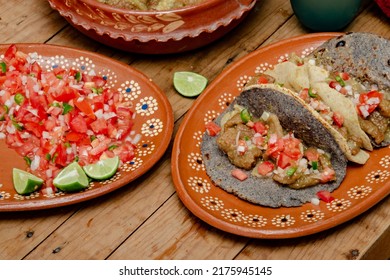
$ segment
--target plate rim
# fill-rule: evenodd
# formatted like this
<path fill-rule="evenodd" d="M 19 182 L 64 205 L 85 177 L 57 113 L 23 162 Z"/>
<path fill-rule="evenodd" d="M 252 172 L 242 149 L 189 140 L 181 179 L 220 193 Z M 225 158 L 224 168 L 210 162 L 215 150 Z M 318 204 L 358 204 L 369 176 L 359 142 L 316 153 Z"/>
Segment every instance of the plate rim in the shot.
<path fill-rule="evenodd" d="M 65 51 L 73 54 L 69 57 L 88 56 L 93 62 L 97 59 L 103 62 L 98 64 L 111 65 L 108 69 L 117 68 L 125 70 L 135 76 L 139 80 L 145 81 L 150 88 L 153 95 L 159 98 L 159 102 L 166 112 L 166 121 L 162 133 L 164 137 L 154 152 L 153 157 L 144 162 L 141 167 L 131 172 L 132 176 L 125 180 L 123 177 L 114 182 L 107 184 L 96 189 L 53 198 L 49 198 L 42 200 L 24 200 L 19 203 L 10 203 L 6 200 L 0 200 L 0 212 L 16 212 L 48 209 L 61 207 L 83 202 L 102 196 L 121 188 L 125 187 L 149 171 L 160 160 L 167 150 L 173 135 L 174 123 L 174 115 L 172 107 L 167 96 L 157 85 L 154 81 L 141 71 L 132 66 L 120 61 L 102 54 L 78 48 L 54 44 L 36 43 L 9 43 L 5 44 L 0 44 L 0 49 L 6 48 L 13 44 L 19 49 L 23 49 L 27 51 L 37 52 L 39 55 L 51 57 L 43 53 L 58 50 L 58 56 Z M 45 48 L 50 50 L 44 50 Z"/>
<path fill-rule="evenodd" d="M 261 47 L 237 60 L 222 71 L 213 81 L 206 90 L 195 102 L 187 113 L 180 126 L 175 137 L 172 152 L 171 166 L 173 182 L 177 193 L 180 199 L 187 209 L 193 214 L 208 224 L 220 230 L 237 235 L 246 237 L 262 239 L 283 239 L 299 237 L 310 235 L 327 230 L 348 221 L 365 212 L 387 197 L 390 193 L 390 188 L 385 188 L 372 194 L 367 202 L 365 203 L 363 209 L 361 204 L 354 205 L 346 211 L 336 214 L 338 219 L 335 221 L 332 219 L 318 222 L 297 228 L 292 229 L 268 230 L 251 228 L 233 224 L 212 215 L 199 206 L 191 197 L 187 191 L 180 177 L 180 169 L 178 165 L 178 159 L 180 155 L 180 145 L 182 140 L 184 128 L 188 125 L 194 112 L 202 104 L 204 99 L 215 89 L 217 84 L 233 70 L 259 54 L 287 44 L 299 44 L 299 41 L 303 39 L 319 44 L 331 38 L 346 34 L 338 32 L 323 32 L 321 33 L 313 33 L 295 36 L 277 41 L 263 47 Z M 232 193 L 227 195 L 235 197 Z M 303 46 L 309 44 L 305 43 Z"/>

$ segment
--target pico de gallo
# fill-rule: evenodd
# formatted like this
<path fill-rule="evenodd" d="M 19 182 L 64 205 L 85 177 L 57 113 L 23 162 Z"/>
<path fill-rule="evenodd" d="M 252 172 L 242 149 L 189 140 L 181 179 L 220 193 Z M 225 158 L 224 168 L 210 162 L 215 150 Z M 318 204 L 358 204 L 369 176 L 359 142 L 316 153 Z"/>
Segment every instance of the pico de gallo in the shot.
<path fill-rule="evenodd" d="M 285 131 L 282 127 L 276 115 L 266 112 L 257 120 L 244 108 L 237 106 L 235 110 L 225 119 L 221 123 L 221 129 L 216 129 L 216 124 L 213 122 L 206 124 L 206 131 L 215 131 L 216 133 L 208 134 L 217 138 L 216 141 L 218 146 L 228 157 L 231 163 L 237 167 L 231 171 L 231 175 L 239 180 L 246 180 L 248 177 L 244 170 L 251 170 L 252 175 L 259 177 L 269 177 L 278 182 L 289 187 L 296 189 L 304 188 L 318 184 L 336 180 L 335 172 L 332 166 L 329 154 L 322 150 L 315 147 L 308 147 L 299 139 L 295 137 L 293 133 Z"/>
<path fill-rule="evenodd" d="M 0 64 L 0 139 L 4 139 L 9 148 L 14 149 L 20 156 L 24 158 L 28 166 L 28 171 L 41 178 L 45 181 L 43 191 L 56 191 L 52 181 L 61 169 L 76 161 L 82 166 L 94 163 L 103 158 L 118 156 L 122 163 L 130 161 L 134 157 L 136 140 L 140 137 L 132 131 L 135 115 L 130 102 L 125 100 L 121 93 L 110 88 L 105 77 L 97 75 L 92 71 L 87 73 L 74 69 L 66 69 L 59 67 L 54 67 L 50 70 L 45 70 L 38 62 L 33 54 L 27 54 L 19 51 L 15 45 L 11 45 L 6 51 Z"/>

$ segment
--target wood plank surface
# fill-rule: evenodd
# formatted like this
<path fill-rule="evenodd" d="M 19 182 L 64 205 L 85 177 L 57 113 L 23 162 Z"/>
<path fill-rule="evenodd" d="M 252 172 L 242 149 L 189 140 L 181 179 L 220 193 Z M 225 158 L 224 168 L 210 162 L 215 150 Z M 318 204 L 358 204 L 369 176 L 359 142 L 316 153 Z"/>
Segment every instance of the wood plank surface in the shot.
<path fill-rule="evenodd" d="M 11 1 L 0 0 L 0 33 L 1 43 L 25 42 L 54 44 L 78 48 L 99 53 L 130 65 L 146 74 L 164 91 L 174 109 L 175 129 L 170 146 L 159 162 L 143 176 L 130 184 L 107 195 L 78 204 L 60 208 L 30 212 L 0 213 L 0 259 L 116 259 L 235 259 L 239 260 L 262 259 L 390 259 L 390 201 L 389 197 L 365 213 L 337 227 L 306 237 L 281 240 L 257 240 L 226 233 L 210 226 L 193 215 L 178 198 L 171 178 L 170 159 L 174 136 L 185 114 L 196 99 L 182 97 L 174 89 L 172 83 L 173 73 L 177 71 L 192 71 L 200 73 L 212 81 L 226 68 L 249 53 L 261 47 L 286 38 L 309 33 L 297 20 L 287 0 L 260 0 L 243 22 L 220 40 L 210 45 L 188 53 L 150 56 L 128 53 L 111 48 L 89 39 L 71 26 L 44 0 L 26 1 L 19 0 Z M 364 0 L 360 15 L 343 31 L 358 31 L 371 32 L 390 38 L 390 22 L 372 1 Z"/>

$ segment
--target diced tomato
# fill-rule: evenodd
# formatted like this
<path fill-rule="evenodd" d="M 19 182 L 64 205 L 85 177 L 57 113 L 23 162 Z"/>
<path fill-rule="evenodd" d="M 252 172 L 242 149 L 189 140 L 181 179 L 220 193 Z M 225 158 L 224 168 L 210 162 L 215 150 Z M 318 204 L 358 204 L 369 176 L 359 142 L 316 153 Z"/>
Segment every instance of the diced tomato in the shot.
<path fill-rule="evenodd" d="M 301 146 L 301 141 L 298 139 L 293 137 L 289 137 L 284 139 L 283 140 L 284 149 L 283 152 L 292 159 L 295 160 L 297 160 L 302 157 L 302 153 L 300 148 Z"/>
<path fill-rule="evenodd" d="M 332 117 L 334 124 L 340 128 L 342 127 L 344 122 L 344 118 L 343 115 L 342 115 L 338 112 L 334 112 Z"/>
<path fill-rule="evenodd" d="M 4 54 L 4 58 L 8 63 L 13 57 L 14 59 L 17 51 L 17 48 L 15 44 L 11 44 L 13 45 L 10 45 Z"/>
<path fill-rule="evenodd" d="M 70 132 L 65 135 L 65 140 L 68 142 L 79 142 L 83 139 L 89 137 L 86 134 L 73 131 Z"/>
<path fill-rule="evenodd" d="M 279 168 L 285 169 L 287 167 L 292 165 L 295 161 L 294 159 L 293 159 L 285 153 L 283 152 L 281 152 L 278 156 L 277 160 L 277 164 Z"/>
<path fill-rule="evenodd" d="M 257 167 L 257 170 L 260 175 L 264 176 L 268 174 L 274 170 L 274 168 L 275 168 L 273 163 L 269 161 L 263 161 L 265 162 L 261 162 Z"/>
<path fill-rule="evenodd" d="M 69 101 L 74 99 L 78 97 L 79 95 L 76 89 L 69 87 L 64 87 L 61 92 L 57 95 L 54 96 L 55 100 L 59 101 L 60 102 L 69 102 Z"/>
<path fill-rule="evenodd" d="M 318 161 L 319 157 L 319 153 L 317 149 L 313 148 L 309 148 L 305 150 L 304 154 L 307 159 L 312 162 L 313 161 Z"/>
<path fill-rule="evenodd" d="M 43 126 L 38 123 L 31 122 L 28 122 L 24 123 L 24 128 L 28 131 L 32 132 L 35 136 L 40 137 L 41 137 L 42 133 L 44 129 L 44 126 Z"/>
<path fill-rule="evenodd" d="M 35 62 L 31 64 L 30 69 L 30 75 L 32 75 L 37 78 L 40 79 L 41 77 L 42 69 L 40 65 L 36 62 Z"/>
<path fill-rule="evenodd" d="M 106 134 L 108 133 L 108 129 L 107 122 L 103 119 L 98 119 L 96 120 L 90 124 L 91 129 L 97 134 Z"/>
<path fill-rule="evenodd" d="M 25 142 L 27 143 L 23 143 L 23 145 L 19 147 L 15 148 L 16 152 L 22 156 L 25 156 L 29 154 L 33 151 L 36 146 L 31 142 Z"/>
<path fill-rule="evenodd" d="M 267 131 L 267 127 L 261 122 L 259 121 L 254 123 L 253 128 L 256 133 L 260 133 L 262 135 L 266 135 L 268 130 Z"/>
<path fill-rule="evenodd" d="M 382 100 L 383 98 L 383 94 L 377 91 L 371 91 L 367 93 L 361 93 L 359 96 L 359 103 L 357 106 L 359 113 L 365 118 L 375 110 Z"/>
<path fill-rule="evenodd" d="M 330 87 L 337 90 L 339 88 L 341 88 L 340 82 L 339 84 L 337 81 L 332 81 L 329 83 L 329 87 Z"/>
<path fill-rule="evenodd" d="M 59 165 L 63 167 L 67 166 L 67 159 L 66 146 L 62 143 L 60 143 L 57 147 L 53 156 L 54 162 Z"/>
<path fill-rule="evenodd" d="M 335 180 L 335 171 L 332 169 L 328 167 L 325 167 L 321 174 L 321 183 L 324 183 L 329 182 Z"/>
<path fill-rule="evenodd" d="M 239 169 L 234 169 L 231 171 L 231 175 L 237 179 L 241 181 L 247 180 L 248 176 L 243 170 Z"/>
<path fill-rule="evenodd" d="M 81 100 L 75 99 L 74 102 L 75 106 L 82 112 L 87 116 L 95 121 L 96 117 L 93 110 L 91 105 L 86 98 Z"/>
<path fill-rule="evenodd" d="M 274 135 L 271 135 L 266 152 L 266 155 L 276 158 L 281 151 L 283 151 L 284 147 L 284 143 L 283 139 L 278 139 L 275 133 Z"/>
<path fill-rule="evenodd" d="M 309 89 L 307 88 L 302 89 L 299 93 L 299 95 L 304 101 L 305 99 L 305 101 L 309 99 L 309 95 L 308 92 L 309 94 Z"/>
<path fill-rule="evenodd" d="M 96 156 L 101 154 L 106 150 L 107 150 L 111 141 L 110 139 L 105 139 L 101 141 L 97 139 L 90 144 L 94 147 L 89 151 L 90 156 L 91 155 Z"/>
<path fill-rule="evenodd" d="M 76 115 L 71 119 L 70 124 L 71 129 L 77 132 L 82 133 L 86 133 L 88 129 L 87 124 L 83 117 L 80 115 Z"/>
<path fill-rule="evenodd" d="M 342 80 L 346 81 L 350 79 L 350 77 L 348 73 L 346 72 L 340 72 L 336 74 L 338 74 L 338 77 L 339 75 L 342 79 Z"/>
<path fill-rule="evenodd" d="M 257 82 L 257 83 L 262 84 L 268 84 L 269 82 L 267 77 L 263 75 L 262 75 L 258 77 Z"/>
<path fill-rule="evenodd" d="M 328 203 L 334 200 L 334 198 L 330 192 L 326 190 L 322 190 L 316 193 L 316 194 L 319 199 L 327 203 Z"/>
<path fill-rule="evenodd" d="M 128 162 L 132 160 L 134 158 L 135 154 L 135 146 L 130 143 L 125 143 L 125 144 L 118 147 L 113 150 L 114 154 L 118 156 L 122 162 Z"/>
<path fill-rule="evenodd" d="M 206 131 L 210 136 L 214 136 L 219 135 L 217 134 L 221 131 L 221 127 L 220 127 L 214 122 L 211 121 L 209 122 L 205 125 Z"/>
<path fill-rule="evenodd" d="M 97 88 L 101 88 L 105 85 L 107 81 L 102 77 L 96 76 L 95 75 L 92 79 L 92 82 L 94 82 Z"/>

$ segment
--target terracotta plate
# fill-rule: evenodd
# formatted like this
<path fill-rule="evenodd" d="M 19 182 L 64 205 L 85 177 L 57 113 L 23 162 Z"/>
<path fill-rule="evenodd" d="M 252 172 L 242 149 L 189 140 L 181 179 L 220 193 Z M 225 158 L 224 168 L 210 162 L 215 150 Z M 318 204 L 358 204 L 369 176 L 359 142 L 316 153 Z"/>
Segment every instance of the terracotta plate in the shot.
<path fill-rule="evenodd" d="M 387 196 L 390 192 L 390 159 L 389 148 L 385 148 L 372 152 L 370 159 L 364 166 L 349 166 L 346 177 L 342 184 L 332 195 L 336 198 L 330 203 L 321 202 L 318 206 L 308 203 L 299 207 L 287 208 L 269 208 L 252 204 L 224 191 L 212 183 L 207 176 L 200 151 L 200 146 L 205 124 L 217 117 L 240 92 L 250 76 L 263 71 L 287 57 L 290 53 L 294 52 L 300 55 L 305 55 L 326 40 L 337 35 L 336 33 L 322 33 L 296 37 L 267 46 L 252 53 L 233 64 L 219 75 L 199 98 L 188 113 L 182 123 L 175 138 L 172 157 L 172 171 L 174 183 L 179 197 L 188 209 L 201 219 L 213 226 L 222 230 L 239 235 L 256 238 L 289 238 L 308 235 L 330 228 L 349 220 L 365 211 Z"/>
<path fill-rule="evenodd" d="M 52 45 L 34 44 L 18 44 L 17 48 L 26 53 L 38 53 L 40 63 L 47 71 L 56 67 L 73 68 L 86 73 L 92 70 L 97 74 L 107 77 L 107 85 L 123 94 L 128 99 L 132 101 L 135 106 L 136 115 L 135 124 L 133 129 L 136 133 L 141 134 L 141 139 L 137 146 L 136 156 L 132 161 L 124 164 L 112 179 L 100 182 L 91 183 L 89 188 L 82 192 L 72 194 L 60 192 L 47 197 L 38 191 L 28 196 L 18 195 L 14 190 L 12 179 L 12 167 L 27 169 L 24 160 L 12 150 L 8 148 L 4 140 L 0 140 L 0 211 L 16 211 L 42 209 L 67 205 L 87 200 L 107 193 L 126 185 L 132 187 L 129 183 L 143 174 L 148 170 L 159 160 L 166 150 L 170 141 L 173 130 L 173 114 L 171 106 L 164 93 L 146 76 L 132 67 L 95 53 Z M 9 45 L 0 45 L 1 58 Z"/>

